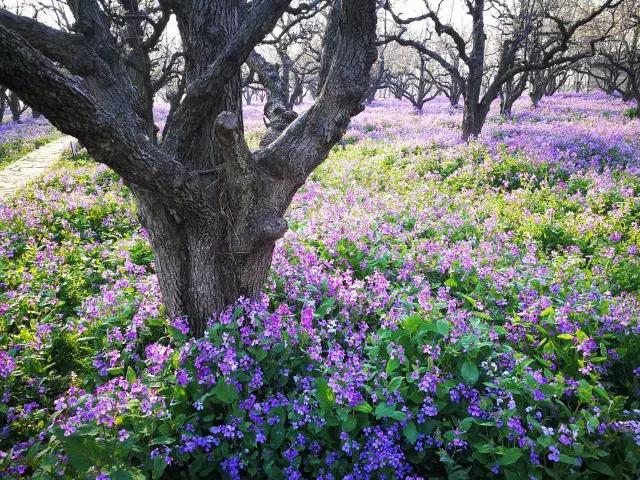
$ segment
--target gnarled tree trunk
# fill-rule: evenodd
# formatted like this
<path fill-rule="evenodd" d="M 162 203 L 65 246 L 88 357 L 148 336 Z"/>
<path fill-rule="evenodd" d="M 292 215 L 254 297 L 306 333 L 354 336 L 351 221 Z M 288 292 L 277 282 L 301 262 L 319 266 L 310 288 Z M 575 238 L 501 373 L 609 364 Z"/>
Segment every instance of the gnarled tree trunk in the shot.
<path fill-rule="evenodd" d="M 317 100 L 304 115 L 296 116 L 272 97 L 265 113 L 270 125 L 258 151 L 250 151 L 244 139 L 241 104 L 241 67 L 254 48 L 274 26 L 292 0 L 264 0 L 258 2 L 203 0 L 161 0 L 162 12 L 175 15 L 185 51 L 185 71 L 179 95 L 174 96 L 161 141 L 157 141 L 151 114 L 152 95 L 148 95 L 148 57 L 154 46 L 143 39 L 136 24 L 127 26 L 127 49 L 114 37 L 107 14 L 96 0 L 70 3 L 76 22 L 77 33 L 62 32 L 0 9 L 0 80 L 48 118 L 60 130 L 78 138 L 96 160 L 113 168 L 133 191 L 152 244 L 161 292 L 170 316 L 188 316 L 194 335 L 201 335 L 211 315 L 243 296 L 254 296 L 265 283 L 275 242 L 288 228 L 283 216 L 296 192 L 344 134 L 351 117 L 361 111 L 371 67 L 375 59 L 376 0 L 336 0 L 327 19 Z M 141 22 L 137 4 L 130 6 L 129 22 Z"/>

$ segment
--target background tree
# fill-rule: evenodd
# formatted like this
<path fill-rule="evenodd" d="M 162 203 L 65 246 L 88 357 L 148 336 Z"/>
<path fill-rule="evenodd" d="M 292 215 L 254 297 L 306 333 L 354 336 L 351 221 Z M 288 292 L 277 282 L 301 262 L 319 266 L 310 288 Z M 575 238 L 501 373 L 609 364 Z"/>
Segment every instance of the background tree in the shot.
<path fill-rule="evenodd" d="M 310 44 L 317 37 L 321 37 L 322 27 L 313 21 L 305 23 L 305 20 L 314 20 L 328 5 L 327 0 L 314 0 L 311 4 L 301 4 L 294 12 L 284 15 L 277 24 L 274 31 L 262 42 L 262 46 L 271 47 L 271 57 L 275 57 L 276 61 L 267 61 L 267 54 L 261 54 L 256 48 L 249 56 L 246 62 L 249 69 L 255 73 L 255 81 L 263 87 L 267 95 L 264 113 L 265 121 L 269 131 L 261 141 L 261 146 L 266 146 L 298 116 L 294 109 L 294 105 L 301 103 L 305 93 L 305 78 L 312 73 L 317 73 L 319 69 L 318 64 L 314 64 L 313 59 L 301 45 Z"/>
<path fill-rule="evenodd" d="M 266 280 L 275 241 L 288 229 L 283 216 L 294 194 L 344 134 L 351 117 L 361 111 L 371 66 L 375 60 L 376 0 L 334 0 L 325 26 L 317 101 L 283 132 L 273 136 L 273 125 L 267 131 L 274 140 L 255 153 L 249 150 L 243 136 L 241 91 L 243 63 L 287 11 L 295 14 L 300 6 L 289 0 L 222 1 L 210 0 L 161 0 L 157 2 L 84 0 L 67 2 L 74 24 L 69 32 L 48 26 L 33 19 L 0 9 L 0 81 L 45 115 L 59 130 L 76 137 L 96 160 L 114 168 L 134 194 L 155 255 L 155 264 L 164 303 L 171 317 L 188 315 L 195 335 L 201 335 L 211 314 L 242 296 L 254 296 Z M 153 112 L 151 53 L 157 46 L 170 16 L 175 16 L 184 56 L 184 93 L 173 102 L 162 137 L 156 135 Z"/>
<path fill-rule="evenodd" d="M 431 65 L 428 57 L 418 52 L 413 52 L 412 62 L 407 65 L 409 67 L 403 77 L 405 81 L 403 88 L 398 87 L 401 96 L 409 101 L 417 112 L 421 113 L 425 103 L 435 98 L 440 92 L 435 81 L 434 75 L 431 72 Z"/>
<path fill-rule="evenodd" d="M 464 67 L 459 69 L 429 45 L 405 37 L 406 28 L 389 38 L 402 45 L 410 46 L 435 60 L 463 86 L 464 107 L 462 137 L 466 140 L 480 134 L 492 103 L 498 96 L 506 83 L 513 82 L 516 76 L 526 72 L 538 70 L 565 63 L 570 63 L 592 54 L 594 46 L 603 37 L 591 38 L 585 42 L 582 36 L 585 27 L 606 11 L 617 6 L 622 0 L 602 0 L 597 5 L 584 8 L 580 2 L 570 4 L 566 1 L 520 0 L 464 0 L 463 4 L 466 9 L 469 33 L 445 20 L 442 1 L 436 4 L 431 0 L 423 0 L 425 14 L 406 18 L 394 13 L 391 2 L 387 0 L 385 5 L 397 24 L 404 27 L 422 22 L 426 29 L 434 32 L 455 49 Z M 530 37 L 537 30 L 544 53 L 537 61 L 523 54 L 523 48 Z M 497 54 L 488 77 L 488 61 L 491 57 L 489 34 L 491 29 L 497 31 L 490 37 L 496 45 Z M 569 53 L 578 43 L 582 46 L 578 53 Z M 494 21 L 490 26 L 488 21 L 491 17 Z"/>
<path fill-rule="evenodd" d="M 521 96 L 526 89 L 529 77 L 529 72 L 522 72 L 516 77 L 508 79 L 503 85 L 500 91 L 500 114 L 506 117 L 512 117 L 512 109 L 514 104 Z"/>
<path fill-rule="evenodd" d="M 6 89 L 1 86 L 0 87 L 0 124 L 2 124 L 4 120 L 4 117 L 5 111 L 7 107 L 7 96 Z"/>
<path fill-rule="evenodd" d="M 617 13 L 615 28 L 608 40 L 599 47 L 597 58 L 592 70 L 592 75 L 598 80 L 602 81 L 603 76 L 608 76 L 610 90 L 620 93 L 625 100 L 635 100 L 637 108 L 640 112 L 640 2 L 636 0 L 629 0 L 624 3 Z"/>
<path fill-rule="evenodd" d="M 6 96 L 7 101 L 7 105 L 10 111 L 11 116 L 13 123 L 20 123 L 21 121 L 22 114 L 27 110 L 28 106 L 22 102 L 16 93 L 10 90 Z"/>

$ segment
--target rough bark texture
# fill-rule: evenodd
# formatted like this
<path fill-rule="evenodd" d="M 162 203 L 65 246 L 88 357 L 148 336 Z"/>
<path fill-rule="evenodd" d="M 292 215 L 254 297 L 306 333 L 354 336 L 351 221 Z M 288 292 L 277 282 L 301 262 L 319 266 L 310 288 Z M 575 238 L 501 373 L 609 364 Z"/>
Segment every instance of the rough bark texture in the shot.
<path fill-rule="evenodd" d="M 149 108 L 148 74 L 132 67 L 131 59 L 140 59 L 144 71 L 148 52 L 139 40 L 140 27 L 133 20 L 124 29 L 128 42 L 126 52 L 113 34 L 112 24 L 96 0 L 73 3 L 77 27 L 73 33 L 62 32 L 0 9 L 0 81 L 48 118 L 59 129 L 78 138 L 95 159 L 113 168 L 133 191 L 154 251 L 159 282 L 169 316 L 188 316 L 195 335 L 201 335 L 210 316 L 242 296 L 256 295 L 266 279 L 275 242 L 288 228 L 283 216 L 297 190 L 343 135 L 352 116 L 361 111 L 371 66 L 375 59 L 376 0 L 335 0 L 328 18 L 317 102 L 306 112 L 275 131 L 261 150 L 252 153 L 244 140 L 241 107 L 241 67 L 259 41 L 273 28 L 291 0 L 265 0 L 250 3 L 233 0 L 161 0 L 161 7 L 175 15 L 184 46 L 184 93 L 177 94 L 160 143 L 156 139 Z M 134 14 L 138 7 L 128 6 Z"/>

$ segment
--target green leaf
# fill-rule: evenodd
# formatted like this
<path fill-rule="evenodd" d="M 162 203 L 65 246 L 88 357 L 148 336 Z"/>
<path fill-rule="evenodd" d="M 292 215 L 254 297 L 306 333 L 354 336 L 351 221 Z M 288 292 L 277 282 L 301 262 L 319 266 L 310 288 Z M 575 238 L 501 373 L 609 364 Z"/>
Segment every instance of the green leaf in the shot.
<path fill-rule="evenodd" d="M 388 389 L 390 392 L 394 392 L 399 388 L 402 383 L 404 379 L 404 377 L 398 376 L 391 380 L 389 384 Z"/>
<path fill-rule="evenodd" d="M 354 430 L 357 426 L 357 418 L 354 416 L 349 416 L 342 424 L 342 430 L 346 432 L 350 432 Z"/>
<path fill-rule="evenodd" d="M 414 332 L 423 322 L 422 317 L 418 314 L 413 314 L 406 317 L 402 323 L 402 327 L 410 332 Z"/>
<path fill-rule="evenodd" d="M 376 406 L 375 410 L 375 414 L 376 418 L 393 418 L 399 420 L 403 420 L 406 416 L 401 412 L 396 411 L 395 408 L 396 404 L 388 405 L 385 403 L 381 403 Z"/>
<path fill-rule="evenodd" d="M 323 300 L 318 308 L 315 312 L 315 316 L 321 318 L 328 314 L 334 307 L 336 303 L 336 299 L 332 297 L 328 297 Z"/>
<path fill-rule="evenodd" d="M 272 462 L 269 462 L 265 467 L 265 472 L 270 479 L 277 480 L 283 479 L 284 477 L 283 471 L 276 465 Z"/>
<path fill-rule="evenodd" d="M 462 366 L 461 370 L 461 374 L 464 380 L 468 383 L 472 385 L 476 383 L 479 377 L 479 371 L 475 364 L 467 361 L 465 361 Z"/>
<path fill-rule="evenodd" d="M 556 337 L 563 340 L 573 340 L 573 335 L 565 333 L 557 335 L 559 336 Z"/>
<path fill-rule="evenodd" d="M 151 475 L 153 480 L 157 480 L 161 477 L 165 470 L 167 466 L 167 464 L 164 459 L 163 455 L 159 455 L 153 458 Z"/>
<path fill-rule="evenodd" d="M 554 313 L 554 309 L 553 306 L 549 306 L 540 313 L 541 318 L 545 318 L 553 314 Z"/>
<path fill-rule="evenodd" d="M 445 337 L 449 334 L 451 323 L 446 320 L 438 320 L 436 323 L 436 332 Z"/>
<path fill-rule="evenodd" d="M 282 424 L 278 423 L 272 428 L 270 438 L 270 446 L 274 449 L 278 449 L 282 444 L 284 440 L 285 436 L 285 429 Z"/>
<path fill-rule="evenodd" d="M 400 364 L 399 360 L 393 358 L 388 361 L 386 368 L 386 373 L 390 373 L 392 372 L 400 366 Z"/>
<path fill-rule="evenodd" d="M 580 466 L 581 462 L 578 458 L 572 457 L 568 455 L 562 454 L 560 454 L 559 458 L 560 462 L 576 466 Z"/>
<path fill-rule="evenodd" d="M 522 457 L 523 453 L 520 448 L 506 448 L 502 454 L 500 459 L 497 462 L 501 465 L 510 465 L 518 461 Z"/>
<path fill-rule="evenodd" d="M 135 382 L 137 378 L 136 374 L 134 370 L 131 366 L 128 366 L 126 376 L 127 382 L 131 384 Z"/>
<path fill-rule="evenodd" d="M 101 455 L 100 449 L 94 438 L 85 438 L 73 436 L 68 437 L 62 437 L 61 439 L 63 443 L 65 452 L 69 458 L 70 463 L 80 472 L 86 472 L 97 463 L 98 463 Z"/>
<path fill-rule="evenodd" d="M 594 471 L 611 477 L 615 476 L 615 472 L 605 462 L 599 461 L 594 462 L 588 462 L 587 465 L 588 468 Z"/>
<path fill-rule="evenodd" d="M 367 414 L 372 412 L 373 410 L 372 406 L 367 402 L 365 402 L 355 407 L 354 410 L 360 412 L 365 413 Z"/>
<path fill-rule="evenodd" d="M 115 376 L 122 375 L 123 371 L 123 368 L 121 367 L 115 367 L 107 369 L 107 372 L 111 375 Z"/>
<path fill-rule="evenodd" d="M 418 435 L 417 428 L 414 422 L 410 422 L 404 427 L 402 431 L 404 435 L 407 439 L 412 445 L 416 443 Z"/>
<path fill-rule="evenodd" d="M 458 293 L 461 297 L 468 301 L 473 308 L 476 308 L 477 306 L 477 301 L 471 297 L 467 295 L 462 293 Z"/>
<path fill-rule="evenodd" d="M 168 436 L 162 436 L 155 438 L 151 441 L 149 445 L 153 446 L 154 445 L 169 445 L 174 443 L 175 441 L 176 440 L 172 437 Z"/>
<path fill-rule="evenodd" d="M 131 480 L 134 478 L 132 473 L 122 469 L 114 469 L 116 470 L 111 470 L 109 473 L 109 477 L 113 480 Z"/>
<path fill-rule="evenodd" d="M 445 286 L 452 288 L 454 288 L 458 286 L 458 284 L 455 279 L 451 278 L 449 278 L 444 282 Z"/>
<path fill-rule="evenodd" d="M 334 394 L 332 390 L 329 386 L 327 380 L 323 378 L 317 378 L 316 381 L 317 392 L 316 395 L 318 401 L 320 405 L 324 410 L 328 410 L 332 408 L 335 402 L 335 398 Z"/>
<path fill-rule="evenodd" d="M 392 418 L 398 421 L 404 421 L 406 418 L 406 414 L 402 412 L 398 411 L 393 411 L 390 416 Z"/>
<path fill-rule="evenodd" d="M 496 449 L 495 447 L 491 445 L 486 443 L 481 443 L 483 444 L 475 444 L 473 445 L 473 449 L 479 453 L 485 454 L 494 452 Z"/>
<path fill-rule="evenodd" d="M 226 404 L 230 404 L 234 402 L 239 398 L 237 390 L 235 384 L 228 384 L 222 377 L 218 379 L 215 389 L 214 387 L 214 393 L 218 400 Z"/>

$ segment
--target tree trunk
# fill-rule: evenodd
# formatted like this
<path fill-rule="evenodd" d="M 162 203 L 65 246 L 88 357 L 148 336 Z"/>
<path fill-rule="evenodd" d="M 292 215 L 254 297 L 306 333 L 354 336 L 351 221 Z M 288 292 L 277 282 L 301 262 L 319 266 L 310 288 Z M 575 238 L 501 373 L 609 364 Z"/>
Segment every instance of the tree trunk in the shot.
<path fill-rule="evenodd" d="M 228 241 L 228 229 L 223 222 L 197 216 L 180 216 L 156 201 L 153 196 L 139 189 L 134 188 L 143 226 L 148 231 L 154 254 L 156 271 L 165 306 L 170 317 L 185 316 L 189 318 L 193 335 L 202 336 L 210 317 L 241 297 L 252 297 L 259 293 L 267 278 L 275 241 L 267 241 L 246 252 L 234 252 Z"/>
<path fill-rule="evenodd" d="M 6 90 L 0 88 L 0 125 L 3 123 L 5 110 L 6 108 Z"/>
<path fill-rule="evenodd" d="M 531 92 L 530 95 L 531 100 L 533 108 L 537 108 L 541 99 L 542 99 L 543 95 L 542 90 L 534 87 Z"/>
<path fill-rule="evenodd" d="M 242 63 L 261 40 L 272 30 L 289 5 L 289 0 L 266 0 L 251 3 L 251 9 L 241 10 L 246 2 L 197 0 L 192 9 L 177 1 L 171 4 L 185 48 L 185 76 L 188 88 L 174 98 L 161 143 L 156 143 L 142 92 L 147 76 L 131 72 L 131 53 L 114 37 L 97 2 L 71 2 L 69 6 L 84 15 L 91 25 L 90 34 L 58 32 L 41 25 L 35 35 L 36 20 L 9 16 L 3 20 L 17 26 L 30 41 L 26 41 L 2 25 L 3 12 L 0 8 L 0 78 L 31 106 L 44 113 L 57 128 L 79 139 L 96 160 L 111 167 L 133 192 L 154 253 L 157 276 L 169 317 L 188 316 L 193 336 L 201 336 L 210 317 L 243 296 L 254 296 L 259 292 L 267 276 L 275 243 L 288 229 L 283 216 L 294 195 L 315 168 L 323 162 L 346 131 L 351 117 L 360 112 L 375 58 L 376 0 L 352 0 L 334 3 L 328 16 L 323 43 L 317 102 L 301 116 L 291 118 L 286 129 L 273 120 L 287 113 L 274 108 L 264 109 L 271 123 L 258 151 L 248 149 L 242 126 Z M 32 41 L 61 63 L 87 77 L 83 83 L 30 46 Z M 68 43 L 77 42 L 74 52 Z M 131 37 L 127 40 L 131 44 L 139 40 Z M 92 50 L 83 50 L 88 42 Z"/>
<path fill-rule="evenodd" d="M 490 107 L 488 107 L 482 103 L 472 103 L 465 100 L 462 130 L 462 140 L 467 141 L 471 138 L 477 138 L 481 132 L 487 117 Z"/>
<path fill-rule="evenodd" d="M 511 117 L 512 115 L 512 111 L 513 103 L 510 98 L 510 97 L 505 95 L 501 97 L 500 110 L 500 114 L 505 117 Z"/>
<path fill-rule="evenodd" d="M 12 119 L 14 123 L 20 123 L 21 119 L 22 109 L 21 111 L 20 101 L 18 97 L 15 93 L 11 92 L 8 97 L 8 105 L 11 112 Z"/>

